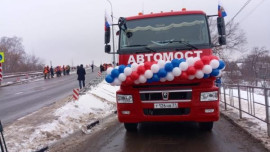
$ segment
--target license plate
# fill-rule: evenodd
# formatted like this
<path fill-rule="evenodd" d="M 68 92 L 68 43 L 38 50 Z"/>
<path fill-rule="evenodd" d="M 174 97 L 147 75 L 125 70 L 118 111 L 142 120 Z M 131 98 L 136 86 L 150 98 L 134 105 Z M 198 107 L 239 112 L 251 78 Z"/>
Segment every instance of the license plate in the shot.
<path fill-rule="evenodd" d="M 172 108 L 178 108 L 178 104 L 176 103 L 155 103 L 154 106 L 155 109 L 159 109 Z"/>

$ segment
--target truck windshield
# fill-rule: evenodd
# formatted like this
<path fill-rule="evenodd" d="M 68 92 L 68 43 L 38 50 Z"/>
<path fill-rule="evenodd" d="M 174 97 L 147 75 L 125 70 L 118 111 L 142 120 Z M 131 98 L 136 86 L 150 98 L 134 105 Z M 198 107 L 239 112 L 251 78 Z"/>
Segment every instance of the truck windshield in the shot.
<path fill-rule="evenodd" d="M 209 47 L 210 42 L 207 21 L 205 15 L 181 15 L 177 16 L 169 16 L 163 17 L 149 18 L 137 20 L 131 20 L 126 22 L 127 29 L 124 32 L 122 29 L 120 36 L 120 51 L 129 50 L 132 48 L 136 49 L 141 48 L 166 48 L 189 49 L 200 48 L 208 46 Z"/>

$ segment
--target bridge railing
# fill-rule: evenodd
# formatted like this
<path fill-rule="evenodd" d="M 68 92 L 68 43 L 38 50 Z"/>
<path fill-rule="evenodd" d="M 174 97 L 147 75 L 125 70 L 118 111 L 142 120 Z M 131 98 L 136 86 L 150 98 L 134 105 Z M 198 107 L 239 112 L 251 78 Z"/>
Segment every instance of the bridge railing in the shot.
<path fill-rule="evenodd" d="M 240 85 L 222 84 L 222 86 L 220 89 L 220 103 L 224 105 L 225 110 L 228 110 L 228 106 L 233 108 L 237 110 L 238 112 L 239 118 L 241 119 L 243 118 L 243 114 L 246 114 L 255 118 L 265 123 L 266 123 L 268 136 L 270 136 L 270 124 L 269 120 L 270 116 L 269 102 L 270 92 L 270 88 L 256 87 L 252 86 Z"/>

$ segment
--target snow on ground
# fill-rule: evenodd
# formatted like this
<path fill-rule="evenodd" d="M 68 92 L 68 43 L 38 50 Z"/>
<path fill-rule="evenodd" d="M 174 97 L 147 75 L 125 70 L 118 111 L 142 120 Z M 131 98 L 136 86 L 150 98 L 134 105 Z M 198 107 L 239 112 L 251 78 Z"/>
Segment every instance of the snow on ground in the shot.
<path fill-rule="evenodd" d="M 63 102 L 63 104 L 59 106 L 53 105 L 49 107 L 44 108 L 25 117 L 20 119 L 16 122 L 4 128 L 4 132 L 8 148 L 9 151 L 16 152 L 26 152 L 35 151 L 45 147 L 53 143 L 62 138 L 66 137 L 71 134 L 81 129 L 82 126 L 87 125 L 91 122 L 98 119 L 98 120 L 107 116 L 114 112 L 116 110 L 115 99 L 115 92 L 120 88 L 115 86 L 111 86 L 104 81 L 93 88 L 84 95 L 80 96 L 79 101 L 73 101 Z"/>
<path fill-rule="evenodd" d="M 242 119 L 240 119 L 239 108 L 238 94 L 238 90 L 236 89 L 229 89 L 225 91 L 227 95 L 226 97 L 227 109 L 226 111 L 224 103 L 220 102 L 220 106 L 221 106 L 220 110 L 223 114 L 231 119 L 235 123 L 239 126 L 244 129 L 252 136 L 260 140 L 265 146 L 269 151 L 270 149 L 270 138 L 268 137 L 267 128 L 267 123 L 263 121 L 267 120 L 266 119 L 265 97 L 265 96 L 261 94 L 262 90 L 258 90 L 253 94 L 248 93 L 248 91 L 244 90 L 240 90 L 241 102 L 241 109 L 245 111 L 246 113 L 242 112 Z M 224 101 L 224 96 L 222 93 L 221 98 L 221 100 Z M 223 89 L 221 89 L 221 92 L 224 93 Z M 270 99 L 268 96 L 268 101 L 270 101 Z M 258 118 L 262 119 L 261 120 L 257 119 Z M 254 117 L 252 116 L 256 116 L 257 118 Z M 253 97 L 254 94 L 254 99 Z"/>

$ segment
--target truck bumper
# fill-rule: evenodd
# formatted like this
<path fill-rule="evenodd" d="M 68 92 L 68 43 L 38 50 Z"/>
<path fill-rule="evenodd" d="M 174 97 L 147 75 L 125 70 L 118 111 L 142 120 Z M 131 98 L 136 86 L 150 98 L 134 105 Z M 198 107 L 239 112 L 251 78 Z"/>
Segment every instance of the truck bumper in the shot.
<path fill-rule="evenodd" d="M 162 122 L 171 121 L 169 122 L 176 121 L 190 121 L 201 122 L 218 121 L 219 119 L 219 111 L 218 102 L 214 102 L 212 103 L 208 103 L 204 106 L 194 107 L 182 106 L 181 108 L 181 102 L 178 108 L 189 109 L 189 113 L 181 115 L 146 115 L 144 112 L 144 108 L 138 109 L 136 109 L 131 106 L 118 106 L 118 118 L 120 122 L 130 123 L 147 122 Z M 145 108 L 149 109 L 148 108 L 147 105 Z M 212 110 L 214 111 L 209 113 L 209 111 L 213 111 Z M 127 111 L 129 111 L 128 113 L 127 115 Z"/>
<path fill-rule="evenodd" d="M 133 94 L 134 103 L 130 104 L 124 103 L 126 104 L 120 103 L 117 104 L 118 116 L 119 121 L 125 123 L 153 122 L 169 122 L 167 121 L 174 122 L 187 121 L 200 122 L 204 122 L 219 121 L 219 99 L 215 101 L 203 101 L 205 102 L 200 101 L 200 96 L 201 92 L 214 91 L 218 91 L 218 88 L 215 87 L 207 89 L 194 89 L 192 92 L 192 100 L 188 102 L 173 102 L 178 104 L 178 108 L 172 109 L 155 109 L 154 106 L 155 103 L 143 103 L 140 101 L 140 97 L 139 93 L 134 92 L 130 93 L 119 91 L 116 93 L 121 94 Z M 163 113 L 164 111 L 168 113 L 168 115 Z"/>

